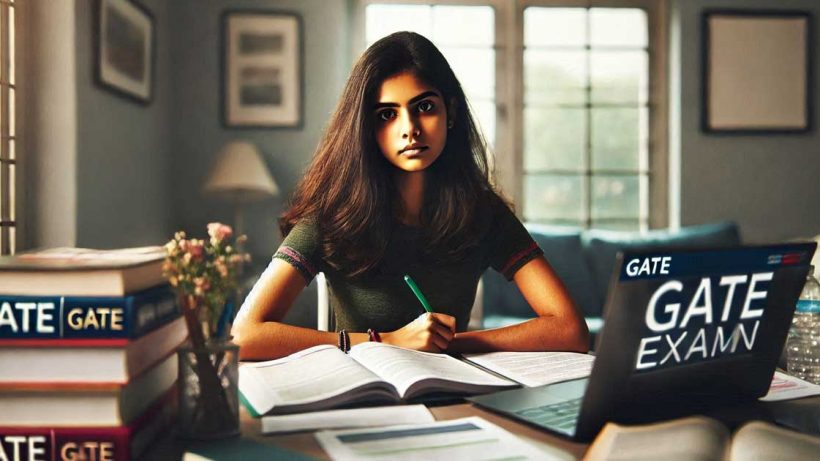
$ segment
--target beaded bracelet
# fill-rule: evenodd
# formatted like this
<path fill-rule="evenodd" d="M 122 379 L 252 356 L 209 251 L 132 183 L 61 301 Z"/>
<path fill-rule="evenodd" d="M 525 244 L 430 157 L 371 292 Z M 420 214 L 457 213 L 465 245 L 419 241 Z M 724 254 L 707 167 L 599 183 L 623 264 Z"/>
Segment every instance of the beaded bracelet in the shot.
<path fill-rule="evenodd" d="M 346 353 L 350 350 L 350 343 L 349 336 L 348 332 L 344 329 L 339 331 L 339 341 L 338 345 L 339 349 Z"/>
<path fill-rule="evenodd" d="M 372 329 L 368 329 L 367 332 L 369 336 L 369 340 L 372 342 L 381 342 L 381 338 L 378 332 Z"/>

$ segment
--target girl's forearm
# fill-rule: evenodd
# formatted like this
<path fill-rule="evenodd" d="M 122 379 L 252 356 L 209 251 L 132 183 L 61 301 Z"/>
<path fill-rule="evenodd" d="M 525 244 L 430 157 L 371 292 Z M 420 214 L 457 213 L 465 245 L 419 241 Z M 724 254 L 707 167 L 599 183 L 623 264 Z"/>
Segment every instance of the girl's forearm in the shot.
<path fill-rule="evenodd" d="M 246 326 L 233 331 L 234 336 L 233 341 L 240 345 L 240 360 L 269 360 L 283 357 L 310 347 L 323 344 L 337 346 L 339 339 L 339 334 L 335 332 L 320 331 L 286 324 L 278 322 L 268 321 Z M 349 333 L 350 340 L 352 345 L 367 341 L 369 336 L 365 333 Z"/>
<path fill-rule="evenodd" d="M 541 316 L 522 323 L 501 328 L 458 333 L 449 345 L 447 352 L 465 353 L 470 352 L 516 351 L 565 351 L 588 352 L 588 331 L 585 324 L 572 321 L 565 321 L 553 316 Z"/>

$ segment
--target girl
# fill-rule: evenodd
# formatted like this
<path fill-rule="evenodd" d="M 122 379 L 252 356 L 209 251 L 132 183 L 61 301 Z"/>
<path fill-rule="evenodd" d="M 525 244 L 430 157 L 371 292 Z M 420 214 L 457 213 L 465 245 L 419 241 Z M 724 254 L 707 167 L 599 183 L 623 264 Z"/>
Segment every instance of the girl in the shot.
<path fill-rule="evenodd" d="M 232 330 L 243 360 L 277 358 L 317 344 L 338 344 L 343 350 L 368 339 L 427 352 L 587 350 L 588 331 L 572 300 L 530 236 L 489 181 L 486 147 L 472 117 L 460 85 L 444 57 L 428 39 L 414 33 L 400 31 L 375 42 L 356 63 L 313 160 L 279 223 L 285 239 L 241 308 Z M 538 317 L 517 325 L 485 331 L 465 331 L 480 275 L 490 266 L 515 282 Z M 327 274 L 339 333 L 324 332 L 279 323 L 299 293 L 319 271 Z M 436 312 L 424 315 L 421 304 L 404 282 L 405 273 L 413 278 Z"/>

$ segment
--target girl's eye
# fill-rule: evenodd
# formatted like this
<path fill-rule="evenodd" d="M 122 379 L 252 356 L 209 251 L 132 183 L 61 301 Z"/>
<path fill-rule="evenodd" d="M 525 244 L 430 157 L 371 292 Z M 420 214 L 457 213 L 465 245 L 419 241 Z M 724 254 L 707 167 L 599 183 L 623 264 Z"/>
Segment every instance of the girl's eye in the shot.
<path fill-rule="evenodd" d="M 432 111 L 435 107 L 435 105 L 430 101 L 423 101 L 419 103 L 417 107 L 419 111 L 423 113 Z"/>
<path fill-rule="evenodd" d="M 377 116 L 379 120 L 384 121 L 388 121 L 396 117 L 396 111 L 391 109 L 392 110 L 384 110 L 377 113 Z"/>

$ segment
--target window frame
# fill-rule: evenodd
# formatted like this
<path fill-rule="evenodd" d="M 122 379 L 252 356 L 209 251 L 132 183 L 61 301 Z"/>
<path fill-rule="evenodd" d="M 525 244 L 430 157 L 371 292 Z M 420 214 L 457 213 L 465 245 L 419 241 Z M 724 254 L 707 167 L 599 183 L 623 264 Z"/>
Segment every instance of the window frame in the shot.
<path fill-rule="evenodd" d="M 614 8 L 639 8 L 646 11 L 648 24 L 649 89 L 647 106 L 649 111 L 648 166 L 648 229 L 669 227 L 671 223 L 670 209 L 669 144 L 668 55 L 667 5 L 665 1 L 653 0 L 505 0 L 358 0 L 354 5 L 351 17 L 352 31 L 350 58 L 353 63 L 365 46 L 365 8 L 370 4 L 411 4 L 434 5 L 489 6 L 495 10 L 496 90 L 496 126 L 493 164 L 497 181 L 504 193 L 514 201 L 518 217 L 523 219 L 524 171 L 523 155 L 524 139 L 524 10 L 529 7 Z"/>
<path fill-rule="evenodd" d="M 0 213 L 0 218 L 3 222 L 0 239 L 0 254 L 4 255 L 16 253 L 25 244 L 23 219 L 24 187 L 22 181 L 24 173 L 24 162 L 20 155 L 25 151 L 24 142 L 25 138 L 22 134 L 24 130 L 24 105 L 22 101 L 26 86 L 23 78 L 24 50 L 26 28 L 23 22 L 26 2 L 18 0 L 14 1 L 1 0 L 4 10 L 0 18 L 4 23 L 9 19 L 5 8 L 14 10 L 14 38 L 9 35 L 0 39 L 2 46 L 3 72 L 14 70 L 14 92 L 15 96 L 14 113 L 8 106 L 10 82 L 4 78 L 2 92 L 2 104 L 0 108 L 3 112 L 1 134 L 4 139 L 0 140 L 3 144 L 2 153 L 3 159 L 7 160 L 12 140 L 10 136 L 9 120 L 13 118 L 15 129 L 13 139 L 15 155 L 9 163 L 14 165 L 13 173 L 2 173 L 4 193 L 10 194 L 9 199 L 3 198 L 0 208 L 8 207 L 9 219 L 7 223 L 5 213 Z M 14 62 L 6 61 L 13 45 Z M 9 69 L 4 68 L 8 65 Z"/>

